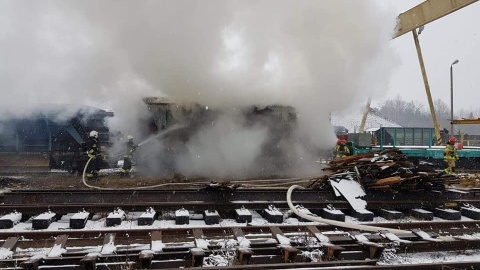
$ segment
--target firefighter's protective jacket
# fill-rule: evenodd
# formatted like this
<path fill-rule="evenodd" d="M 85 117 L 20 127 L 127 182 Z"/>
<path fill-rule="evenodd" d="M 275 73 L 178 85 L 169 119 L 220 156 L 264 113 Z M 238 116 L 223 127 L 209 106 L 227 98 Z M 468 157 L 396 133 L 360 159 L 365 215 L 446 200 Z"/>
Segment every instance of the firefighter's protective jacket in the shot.
<path fill-rule="evenodd" d="M 335 152 L 336 159 L 337 158 L 344 158 L 344 157 L 349 155 L 350 153 L 350 152 L 349 148 L 345 145 L 336 145 Z"/>
<path fill-rule="evenodd" d="M 87 143 L 87 153 L 89 158 L 94 158 L 99 155 L 100 155 L 100 147 L 97 139 L 92 137 L 90 137 L 88 142 Z"/>
<path fill-rule="evenodd" d="M 457 150 L 454 145 L 450 144 L 447 144 L 444 151 L 444 161 L 457 161 L 459 158 L 457 152 Z"/>
<path fill-rule="evenodd" d="M 133 141 L 129 140 L 126 144 L 126 153 L 124 154 L 124 158 L 128 158 L 131 159 L 133 158 L 133 154 L 135 151 L 137 147 L 138 146 L 134 144 Z"/>

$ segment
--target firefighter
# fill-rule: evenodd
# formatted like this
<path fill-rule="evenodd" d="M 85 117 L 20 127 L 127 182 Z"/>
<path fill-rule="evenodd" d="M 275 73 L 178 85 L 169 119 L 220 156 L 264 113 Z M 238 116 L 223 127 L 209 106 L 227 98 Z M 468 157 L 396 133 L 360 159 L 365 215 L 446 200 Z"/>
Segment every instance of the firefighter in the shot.
<path fill-rule="evenodd" d="M 100 170 L 102 162 L 102 160 L 98 138 L 98 132 L 94 130 L 92 130 L 89 134 L 89 138 L 87 142 L 87 154 L 90 160 L 90 161 L 87 167 L 87 173 L 86 175 L 87 179 L 93 180 L 97 178 L 99 170 Z"/>
<path fill-rule="evenodd" d="M 455 175 L 455 162 L 459 159 L 455 145 L 456 141 L 458 140 L 454 137 L 453 137 L 448 140 L 448 141 L 444 151 L 444 160 L 447 164 L 447 168 L 443 171 L 446 173 L 451 175 Z"/>
<path fill-rule="evenodd" d="M 134 153 L 137 147 L 138 146 L 134 144 L 133 138 L 134 140 L 133 136 L 129 135 L 127 137 L 127 141 L 125 147 L 125 152 L 124 157 L 123 155 L 124 160 L 121 172 L 120 171 L 121 176 L 128 176 L 130 173 L 132 166 L 133 153 Z"/>
<path fill-rule="evenodd" d="M 346 144 L 346 140 L 344 139 L 339 139 L 337 142 L 337 144 L 335 150 L 335 158 L 336 160 L 345 158 L 346 156 L 350 155 L 350 151 Z"/>

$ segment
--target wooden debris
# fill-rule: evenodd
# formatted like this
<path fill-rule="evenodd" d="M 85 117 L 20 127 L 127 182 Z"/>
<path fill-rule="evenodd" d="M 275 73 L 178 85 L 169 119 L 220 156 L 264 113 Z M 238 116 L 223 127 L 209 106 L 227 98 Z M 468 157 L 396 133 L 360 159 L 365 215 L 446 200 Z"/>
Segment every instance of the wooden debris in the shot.
<path fill-rule="evenodd" d="M 316 189 L 324 189 L 329 187 L 327 180 L 332 180 L 349 179 L 358 181 L 364 188 L 366 192 L 372 190 L 397 193 L 402 192 L 433 190 L 443 190 L 447 184 L 452 185 L 460 183 L 460 179 L 455 176 L 443 174 L 435 171 L 433 166 L 428 166 L 424 164 L 416 165 L 407 160 L 406 156 L 398 149 L 391 149 L 386 151 L 374 153 L 369 153 L 345 157 L 343 159 L 330 162 L 328 166 L 324 170 L 330 173 L 311 182 L 308 187 Z"/>

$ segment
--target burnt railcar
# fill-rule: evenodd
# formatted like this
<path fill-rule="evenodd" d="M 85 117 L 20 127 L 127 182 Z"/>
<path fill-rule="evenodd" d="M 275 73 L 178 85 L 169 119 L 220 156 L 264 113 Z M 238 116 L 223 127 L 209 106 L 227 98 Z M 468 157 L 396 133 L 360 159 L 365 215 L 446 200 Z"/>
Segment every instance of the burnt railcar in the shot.
<path fill-rule="evenodd" d="M 86 159 L 84 145 L 90 130 L 98 130 L 102 145 L 109 146 L 109 130 L 106 124 L 106 118 L 112 116 L 113 113 L 93 107 L 83 107 L 72 111 L 71 106 L 49 105 L 36 110 L 28 116 L 5 117 L 0 120 L 0 171 L 43 171 L 53 169 L 63 169 L 71 172 L 78 171 Z"/>

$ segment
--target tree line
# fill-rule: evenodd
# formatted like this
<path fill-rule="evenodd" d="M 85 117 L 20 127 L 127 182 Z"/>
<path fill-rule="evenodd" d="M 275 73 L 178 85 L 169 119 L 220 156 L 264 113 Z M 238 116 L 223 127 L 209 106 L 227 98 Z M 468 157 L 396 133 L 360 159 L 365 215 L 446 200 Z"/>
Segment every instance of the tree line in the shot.
<path fill-rule="evenodd" d="M 429 106 L 425 105 L 418 101 L 411 101 L 403 100 L 399 95 L 395 99 L 391 99 L 386 101 L 377 108 L 372 108 L 373 112 L 385 118 L 398 124 L 403 127 L 433 127 L 432 119 Z M 437 99 L 433 101 L 438 123 L 443 128 L 450 130 L 450 106 L 441 99 Z M 475 119 L 480 117 L 480 108 L 474 111 L 462 108 L 459 110 L 454 110 L 454 119 Z M 480 125 L 455 125 L 455 134 L 461 133 L 472 135 L 480 135 Z"/>

